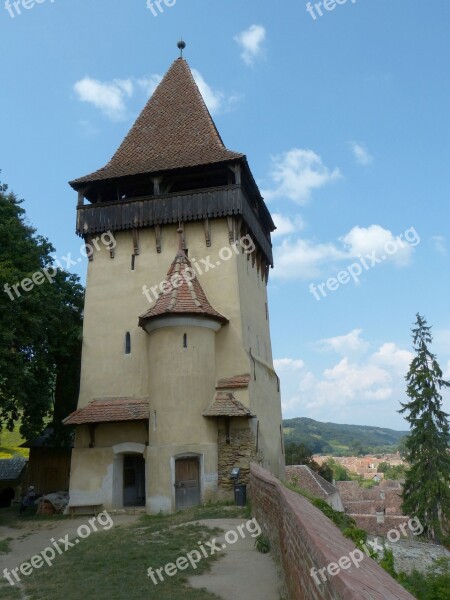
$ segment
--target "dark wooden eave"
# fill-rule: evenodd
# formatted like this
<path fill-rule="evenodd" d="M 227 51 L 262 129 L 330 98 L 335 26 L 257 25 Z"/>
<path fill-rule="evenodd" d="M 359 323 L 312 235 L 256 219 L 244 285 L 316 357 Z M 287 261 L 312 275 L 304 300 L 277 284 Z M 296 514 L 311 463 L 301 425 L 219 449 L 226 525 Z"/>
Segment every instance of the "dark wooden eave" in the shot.
<path fill-rule="evenodd" d="M 266 213 L 258 214 L 258 209 L 250 200 L 243 186 L 234 184 L 228 186 L 153 196 L 148 196 L 106 203 L 102 202 L 90 205 L 79 205 L 77 211 L 77 224 L 76 231 L 79 236 L 110 231 L 129 230 L 135 228 L 154 227 L 152 226 L 235 216 L 241 216 L 270 265 L 273 266 L 272 246 L 270 236 L 271 218 L 269 222 Z"/>

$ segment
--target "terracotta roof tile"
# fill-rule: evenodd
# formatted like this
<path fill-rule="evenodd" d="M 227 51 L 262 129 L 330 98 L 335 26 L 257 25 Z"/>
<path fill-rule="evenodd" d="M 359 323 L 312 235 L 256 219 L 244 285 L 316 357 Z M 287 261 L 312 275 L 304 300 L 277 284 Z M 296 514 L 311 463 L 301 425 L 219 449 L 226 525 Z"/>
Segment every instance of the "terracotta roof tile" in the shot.
<path fill-rule="evenodd" d="M 242 375 L 237 375 L 227 378 L 221 379 L 217 382 L 216 389 L 228 389 L 247 388 L 251 378 L 250 374 L 246 374 Z"/>
<path fill-rule="evenodd" d="M 244 417 L 251 418 L 253 416 L 250 410 L 234 397 L 233 393 L 218 392 L 216 395 L 214 400 L 207 410 L 202 415 L 206 417 Z"/>
<path fill-rule="evenodd" d="M 188 258 L 183 250 L 179 250 L 167 274 L 166 282 L 173 282 L 177 287 L 170 285 L 171 289 L 165 293 L 161 293 L 153 307 L 139 317 L 139 325 L 144 328 L 147 321 L 156 317 L 179 315 L 196 315 L 211 318 L 224 324 L 229 321 L 214 309 L 209 302 L 197 278 Z"/>
<path fill-rule="evenodd" d="M 94 173 L 72 181 L 71 185 L 77 189 L 79 184 L 137 174 L 152 173 L 168 170 L 205 165 L 239 159 L 245 155 L 226 149 L 198 88 L 187 63 L 183 58 L 179 58 L 173 64 L 157 88 L 119 148 L 107 165 Z"/>
<path fill-rule="evenodd" d="M 76 425 L 92 423 L 115 422 L 145 420 L 149 418 L 149 399 L 144 398 L 140 399 L 132 398 L 104 398 L 100 399 L 95 399 L 86 406 L 77 410 L 62 421 L 66 425 Z"/>
<path fill-rule="evenodd" d="M 330 483 L 306 465 L 286 466 L 286 476 L 289 481 L 294 477 L 296 477 L 298 481 L 298 486 L 303 489 L 304 489 L 314 496 L 320 498 L 325 499 L 334 494 L 339 493 L 338 488 Z"/>

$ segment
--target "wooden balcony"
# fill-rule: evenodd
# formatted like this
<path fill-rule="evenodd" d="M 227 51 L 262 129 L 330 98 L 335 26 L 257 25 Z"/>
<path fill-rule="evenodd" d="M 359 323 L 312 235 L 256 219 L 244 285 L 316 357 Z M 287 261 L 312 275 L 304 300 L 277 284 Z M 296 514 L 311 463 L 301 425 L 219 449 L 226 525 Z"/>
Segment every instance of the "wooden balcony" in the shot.
<path fill-rule="evenodd" d="M 109 231 L 116 231 L 149 227 L 160 225 L 209 219 L 222 218 L 240 214 L 271 266 L 273 263 L 272 248 L 268 223 L 262 223 L 241 185 L 229 185 L 222 187 L 153 196 L 148 196 L 105 203 L 100 203 L 77 206 L 77 222 L 76 233 L 81 236 Z"/>

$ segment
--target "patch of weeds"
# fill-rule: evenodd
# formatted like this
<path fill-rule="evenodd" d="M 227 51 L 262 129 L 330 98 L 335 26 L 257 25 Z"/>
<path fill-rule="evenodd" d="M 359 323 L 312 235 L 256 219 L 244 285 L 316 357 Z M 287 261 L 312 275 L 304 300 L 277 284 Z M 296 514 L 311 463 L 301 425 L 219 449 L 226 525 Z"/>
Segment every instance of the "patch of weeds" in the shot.
<path fill-rule="evenodd" d="M 255 546 L 257 550 L 261 553 L 268 553 L 270 550 L 270 541 L 267 537 L 262 534 L 256 538 L 255 542 Z"/>
<path fill-rule="evenodd" d="M 0 540 L 0 554 L 8 554 L 10 551 L 10 543 L 12 540 L 12 538 L 5 538 L 7 539 Z"/>

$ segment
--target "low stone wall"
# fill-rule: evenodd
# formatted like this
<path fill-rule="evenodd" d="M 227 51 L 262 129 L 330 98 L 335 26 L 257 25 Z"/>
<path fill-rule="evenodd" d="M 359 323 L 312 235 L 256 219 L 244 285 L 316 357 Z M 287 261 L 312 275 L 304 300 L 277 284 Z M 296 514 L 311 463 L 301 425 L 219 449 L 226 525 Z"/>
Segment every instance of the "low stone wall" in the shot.
<path fill-rule="evenodd" d="M 287 596 L 291 600 L 414 600 L 412 596 L 398 584 L 374 561 L 364 555 L 357 569 L 348 557 L 355 551 L 354 545 L 344 537 L 331 521 L 302 496 L 288 489 L 267 471 L 253 463 L 251 467 L 250 486 L 249 491 L 253 512 L 265 534 L 270 540 L 272 549 L 279 561 L 282 568 Z M 323 569 L 327 567 L 331 570 L 323 572 L 327 582 L 317 584 L 311 574 L 311 569 Z M 330 571 L 336 574 L 330 576 Z"/>

